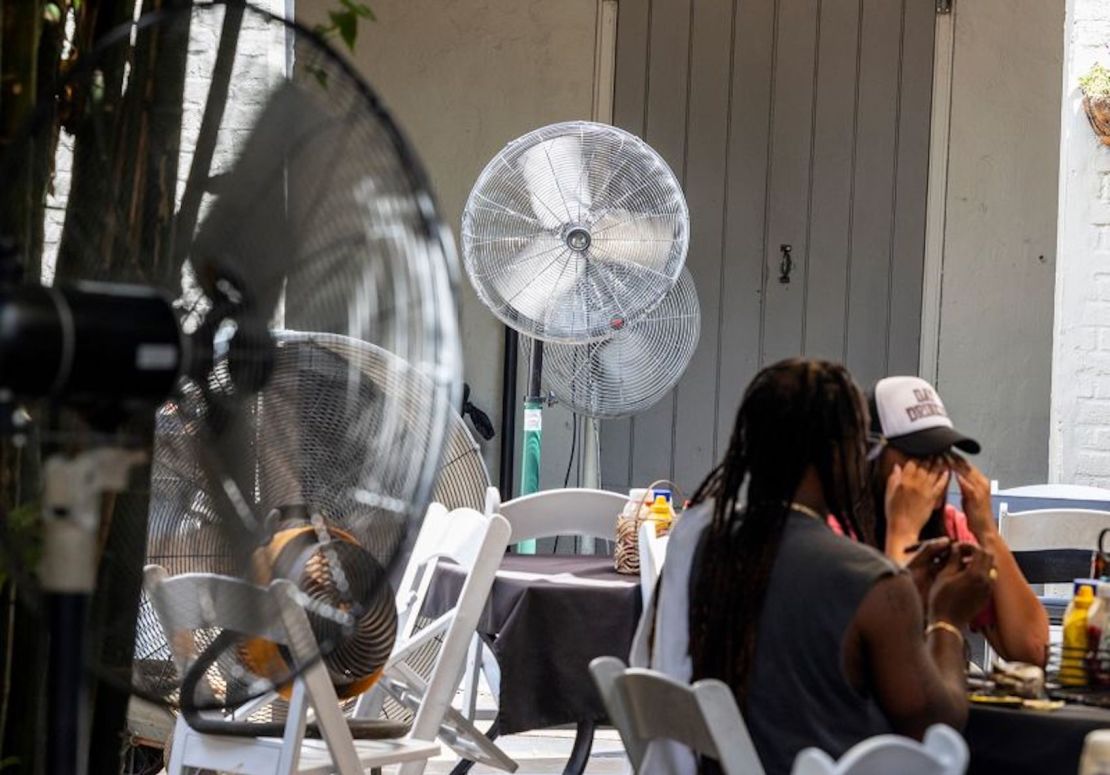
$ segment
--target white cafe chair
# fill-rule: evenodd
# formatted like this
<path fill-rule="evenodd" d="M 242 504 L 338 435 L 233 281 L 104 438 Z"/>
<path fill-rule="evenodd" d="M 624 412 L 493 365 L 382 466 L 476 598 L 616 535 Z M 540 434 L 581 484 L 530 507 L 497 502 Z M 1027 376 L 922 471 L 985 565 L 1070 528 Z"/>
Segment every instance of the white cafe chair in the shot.
<path fill-rule="evenodd" d="M 1110 501 L 1110 489 L 1090 486 L 1058 483 L 1054 484 L 1027 485 L 1003 489 L 994 489 L 991 493 L 1001 496 L 1016 496 L 1033 498 L 1069 500 L 1102 501 Z"/>
<path fill-rule="evenodd" d="M 1017 553 L 1033 551 L 1072 550 L 1092 551 L 1097 545 L 1099 533 L 1106 528 L 1110 528 L 1110 510 L 1105 511 L 1088 509 L 1044 509 L 1010 513 L 1007 502 L 1001 502 L 999 510 L 998 531 L 1012 552 Z M 1071 597 L 1071 588 L 1070 579 L 1040 578 L 1029 578 L 1030 584 L 1045 584 L 1045 595 Z"/>
<path fill-rule="evenodd" d="M 497 487 L 487 488 L 486 513 L 499 512 L 511 525 L 510 545 L 529 540 L 560 537 L 577 537 L 608 541 L 614 541 L 617 518 L 627 501 L 627 497 L 613 492 L 584 488 L 573 488 L 542 491 L 502 502 Z M 475 637 L 472 644 L 467 673 L 464 679 L 464 714 L 470 721 L 483 717 L 477 710 L 477 698 L 480 674 L 484 675 L 493 697 L 499 696 L 500 671 L 495 659 L 479 638 Z"/>
<path fill-rule="evenodd" d="M 177 775 L 189 767 L 240 773 L 358 773 L 400 763 L 402 775 L 418 775 L 438 750 L 437 735 L 458 752 L 505 770 L 514 771 L 516 764 L 482 736 L 450 706 L 465 664 L 466 651 L 508 540 L 509 527 L 503 518 L 461 508 L 449 514 L 441 504 L 433 504 L 419 536 L 397 597 L 399 609 L 399 638 L 379 683 L 356 704 L 356 718 L 376 719 L 376 712 L 359 712 L 382 706 L 368 700 L 387 691 L 415 714 L 410 731 L 399 740 L 354 740 L 321 660 L 311 658 L 317 647 L 302 608 L 279 597 L 286 625 L 292 624 L 304 654 L 290 646 L 294 657 L 310 665 L 295 681 L 282 738 L 233 737 L 196 732 L 180 717 L 175 728 L 169 775 Z M 182 620 L 180 599 L 219 599 L 215 613 L 235 611 L 235 629 L 250 632 L 251 625 L 268 639 L 291 644 L 291 639 L 264 623 L 273 621 L 272 604 L 256 601 L 249 608 L 231 592 L 195 594 L 186 584 L 188 576 L 166 577 L 162 569 L 148 569 L 148 592 L 166 632 L 197 628 L 199 619 Z M 445 557 L 462 566 L 467 576 L 455 607 L 414 634 L 416 621 L 436 562 Z M 407 667 L 404 659 L 432 638 L 443 637 L 428 676 L 424 677 Z M 327 745 L 302 739 L 310 710 Z M 220 590 L 259 589 L 238 580 L 217 577 Z M 258 622 L 242 621 L 245 610 L 258 614 Z M 243 718 L 251 710 L 245 707 L 234 717 Z M 169 594 L 175 595 L 173 605 L 163 603 Z"/>
<path fill-rule="evenodd" d="M 181 574 L 170 578 L 160 566 L 147 566 L 144 584 L 159 620 L 165 630 L 178 671 L 183 674 L 196 657 L 189 648 L 191 631 L 214 626 L 265 638 L 286 647 L 301 669 L 295 680 L 281 737 L 252 737 L 195 731 L 181 714 L 175 724 L 167 770 L 170 775 L 179 775 L 194 768 L 224 772 L 286 775 L 301 773 L 354 775 L 388 764 L 428 759 L 440 751 L 432 736 L 423 739 L 410 735 L 397 739 L 354 741 L 325 668 L 304 609 L 297 603 L 293 584 L 281 579 L 263 588 L 239 579 L 207 573 Z M 322 741 L 305 740 L 306 725 L 310 709 L 321 734 Z M 213 723 L 226 726 L 231 720 L 215 712 L 202 714 Z"/>
<path fill-rule="evenodd" d="M 688 686 L 656 671 L 640 668 L 628 668 L 616 657 L 599 657 L 591 663 L 590 670 L 611 722 L 619 732 L 634 771 L 640 771 L 650 742 L 657 740 L 672 740 L 688 747 L 697 753 L 718 761 L 726 775 L 763 775 L 764 770 L 730 688 L 718 679 L 702 680 Z"/>
<path fill-rule="evenodd" d="M 512 528 L 510 543 L 546 538 L 569 536 L 599 539 L 612 542 L 615 537 L 617 518 L 628 500 L 626 496 L 613 492 L 584 488 L 569 488 L 543 491 L 523 496 L 501 503 L 500 512 L 508 521 Z"/>
<path fill-rule="evenodd" d="M 816 748 L 809 748 L 800 752 L 793 765 L 792 775 L 914 775 L 964 775 L 970 758 L 967 744 L 957 732 L 944 724 L 935 724 L 928 729 L 923 742 L 892 734 L 876 736 L 860 742 L 835 761 L 826 753 Z"/>
<path fill-rule="evenodd" d="M 379 717 L 386 693 L 415 713 L 412 734 L 438 738 L 460 756 L 504 771 L 514 772 L 518 765 L 451 705 L 467 664 L 467 653 L 509 539 L 510 528 L 506 520 L 494 512 L 486 514 L 465 507 L 449 511 L 440 503 L 431 503 L 397 590 L 398 638 L 379 684 L 358 699 L 354 716 L 366 719 Z M 455 607 L 421 626 L 421 615 L 437 565 L 444 559 L 456 565 L 467 575 Z M 417 673 L 408 663 L 441 637 L 431 681 Z M 403 766 L 400 775 L 420 775 L 424 761 Z"/>

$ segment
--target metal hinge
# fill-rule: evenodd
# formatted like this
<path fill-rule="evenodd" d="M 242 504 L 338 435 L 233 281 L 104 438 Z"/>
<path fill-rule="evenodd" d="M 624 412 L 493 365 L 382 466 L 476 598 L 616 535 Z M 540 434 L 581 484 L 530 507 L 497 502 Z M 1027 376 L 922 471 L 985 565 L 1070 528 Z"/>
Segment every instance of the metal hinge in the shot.
<path fill-rule="evenodd" d="M 951 13 L 952 9 L 953 0 L 936 0 L 936 14 L 947 14 Z"/>

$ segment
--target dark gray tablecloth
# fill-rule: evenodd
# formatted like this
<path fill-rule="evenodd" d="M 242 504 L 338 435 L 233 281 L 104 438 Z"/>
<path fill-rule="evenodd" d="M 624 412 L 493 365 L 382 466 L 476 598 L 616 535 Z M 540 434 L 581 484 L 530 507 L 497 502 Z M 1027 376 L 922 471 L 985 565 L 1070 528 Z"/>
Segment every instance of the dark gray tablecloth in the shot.
<path fill-rule="evenodd" d="M 970 775 L 994 775 L 1001 772 L 1010 775 L 1075 775 L 1086 735 L 1095 729 L 1110 728 L 1110 710 L 1072 705 L 1050 712 L 997 708 L 973 705 L 964 735 L 971 753 Z"/>
<path fill-rule="evenodd" d="M 506 555 L 479 625 L 479 631 L 491 646 L 502 671 L 499 704 L 500 732 L 506 734 L 589 720 L 602 721 L 607 717 L 588 671 L 588 665 L 597 656 L 612 655 L 626 660 L 642 608 L 639 577 L 616 574 L 611 557 L 562 555 Z M 433 617 L 447 610 L 457 598 L 464 577 L 456 567 L 441 566 L 432 581 L 423 613 Z"/>

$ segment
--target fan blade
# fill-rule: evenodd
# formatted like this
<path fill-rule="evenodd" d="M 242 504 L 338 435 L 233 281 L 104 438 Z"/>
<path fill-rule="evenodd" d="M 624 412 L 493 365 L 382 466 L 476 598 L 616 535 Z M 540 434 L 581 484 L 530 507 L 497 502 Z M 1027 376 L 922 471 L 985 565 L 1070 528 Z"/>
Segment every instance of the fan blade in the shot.
<path fill-rule="evenodd" d="M 681 226 L 678 216 L 672 213 L 642 213 L 619 209 L 605 212 L 592 227 L 591 255 L 600 262 L 618 262 L 665 274 L 671 274 L 667 269 L 667 263 Z"/>
<path fill-rule="evenodd" d="M 503 307 L 516 317 L 534 321 L 543 320 L 548 315 L 552 297 L 570 293 L 578 280 L 579 260 L 558 236 L 545 232 L 535 237 L 514 257 L 500 280 L 504 285 L 499 289 L 504 302 Z"/>
<path fill-rule="evenodd" d="M 191 260 L 199 280 L 209 295 L 217 293 L 216 283 L 229 280 L 243 297 L 244 310 L 268 323 L 280 298 L 285 278 L 294 267 L 298 253 L 297 233 L 289 213 L 287 191 L 310 192 L 321 191 L 329 169 L 311 165 L 312 151 L 333 139 L 335 123 L 306 91 L 292 82 L 285 82 L 273 91 L 244 143 L 231 172 L 219 179 L 218 196 L 200 227 L 191 252 Z"/>
<path fill-rule="evenodd" d="M 520 155 L 520 169 L 536 216 L 545 228 L 556 229 L 567 224 L 580 224 L 588 213 L 592 203 L 588 177 L 581 139 L 573 135 L 564 135 L 538 143 Z"/>

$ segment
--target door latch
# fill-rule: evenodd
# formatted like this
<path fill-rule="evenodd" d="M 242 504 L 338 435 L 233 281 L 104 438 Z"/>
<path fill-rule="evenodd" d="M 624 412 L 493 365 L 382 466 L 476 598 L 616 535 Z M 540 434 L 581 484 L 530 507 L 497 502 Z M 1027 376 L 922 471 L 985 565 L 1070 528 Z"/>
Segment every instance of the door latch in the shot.
<path fill-rule="evenodd" d="M 782 284 L 790 284 L 790 277 L 793 269 L 792 252 L 792 246 L 789 244 L 780 244 L 780 271 L 779 282 Z"/>

